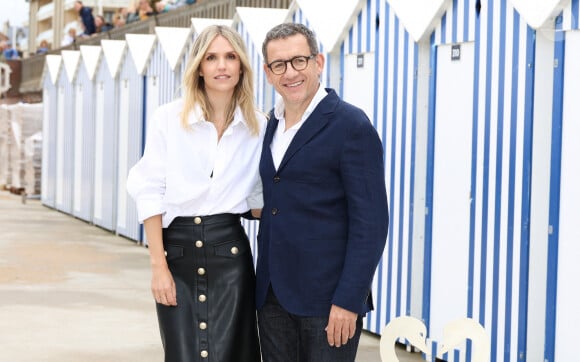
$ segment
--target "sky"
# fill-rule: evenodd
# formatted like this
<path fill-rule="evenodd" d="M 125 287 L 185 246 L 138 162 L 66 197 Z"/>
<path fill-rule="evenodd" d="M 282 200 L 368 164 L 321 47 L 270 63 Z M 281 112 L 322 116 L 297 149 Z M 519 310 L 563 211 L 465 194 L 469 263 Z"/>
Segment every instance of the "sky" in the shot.
<path fill-rule="evenodd" d="M 29 7 L 28 3 L 24 0 L 0 0 L 0 29 L 4 28 L 4 23 L 8 20 L 10 21 L 10 25 L 15 26 L 21 26 L 23 22 L 28 21 L 28 11 Z"/>

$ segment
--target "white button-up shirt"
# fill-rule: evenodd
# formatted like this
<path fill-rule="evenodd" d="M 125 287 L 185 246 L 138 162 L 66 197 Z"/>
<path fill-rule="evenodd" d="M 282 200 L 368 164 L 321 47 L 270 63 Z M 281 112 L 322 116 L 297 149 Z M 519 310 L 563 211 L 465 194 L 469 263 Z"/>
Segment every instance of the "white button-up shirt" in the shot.
<path fill-rule="evenodd" d="M 127 191 L 136 202 L 139 222 L 155 215 L 161 214 L 163 227 L 167 227 L 175 217 L 182 216 L 209 215 L 224 213 L 243 213 L 252 208 L 261 208 L 263 204 L 259 174 L 258 170 L 266 119 L 264 115 L 257 112 L 260 131 L 258 135 L 252 135 L 239 108 L 235 112 L 234 120 L 224 132 L 220 140 L 215 126 L 204 119 L 200 107 L 194 108 L 189 116 L 190 131 L 181 126 L 180 114 L 184 100 L 180 99 L 159 107 L 153 114 L 148 132 L 144 155 L 130 171 L 127 180 Z"/>
<path fill-rule="evenodd" d="M 299 122 L 286 130 L 284 111 L 285 113 L 284 101 L 280 98 L 276 103 L 274 110 L 274 115 L 279 121 L 279 123 L 273 137 L 270 147 L 275 167 L 277 170 L 291 142 L 302 125 L 326 95 L 329 93 L 320 85 L 315 95 L 306 109 Z"/>

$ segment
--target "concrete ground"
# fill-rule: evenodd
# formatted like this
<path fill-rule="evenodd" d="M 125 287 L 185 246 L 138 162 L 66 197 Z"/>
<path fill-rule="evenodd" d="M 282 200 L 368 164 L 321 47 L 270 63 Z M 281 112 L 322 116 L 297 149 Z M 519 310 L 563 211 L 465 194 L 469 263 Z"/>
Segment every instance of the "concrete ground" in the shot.
<path fill-rule="evenodd" d="M 161 362 L 163 358 L 153 301 L 149 289 L 149 270 L 147 250 L 132 241 L 42 205 L 38 200 L 27 200 L 23 204 L 21 197 L 0 190 L 0 360 L 14 362 Z M 364 332 L 356 362 L 380 362 L 378 336 Z M 420 354 L 407 352 L 398 348 L 400 362 L 422 361 Z"/>

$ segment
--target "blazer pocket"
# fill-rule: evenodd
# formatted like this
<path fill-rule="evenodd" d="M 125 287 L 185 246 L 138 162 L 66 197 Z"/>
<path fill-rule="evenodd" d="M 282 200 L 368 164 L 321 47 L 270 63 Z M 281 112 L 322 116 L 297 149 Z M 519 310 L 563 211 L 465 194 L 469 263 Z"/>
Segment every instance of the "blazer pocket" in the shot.
<path fill-rule="evenodd" d="M 249 242 L 245 240 L 234 240 L 228 241 L 218 243 L 214 245 L 214 251 L 216 255 L 229 258 L 235 258 L 246 253 L 249 249 Z"/>

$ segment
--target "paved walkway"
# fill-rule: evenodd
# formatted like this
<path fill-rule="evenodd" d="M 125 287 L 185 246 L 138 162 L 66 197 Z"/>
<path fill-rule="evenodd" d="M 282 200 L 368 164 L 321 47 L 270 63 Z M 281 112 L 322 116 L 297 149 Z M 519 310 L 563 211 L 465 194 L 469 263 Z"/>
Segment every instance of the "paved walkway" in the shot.
<path fill-rule="evenodd" d="M 39 200 L 28 200 L 23 204 L 20 197 L 0 190 L 0 361 L 27 362 L 161 362 L 163 358 L 153 301 L 149 289 L 148 251 L 134 242 L 42 205 Z M 364 332 L 356 362 L 380 362 L 377 336 Z M 400 351 L 401 362 L 421 361 L 420 355 Z"/>

